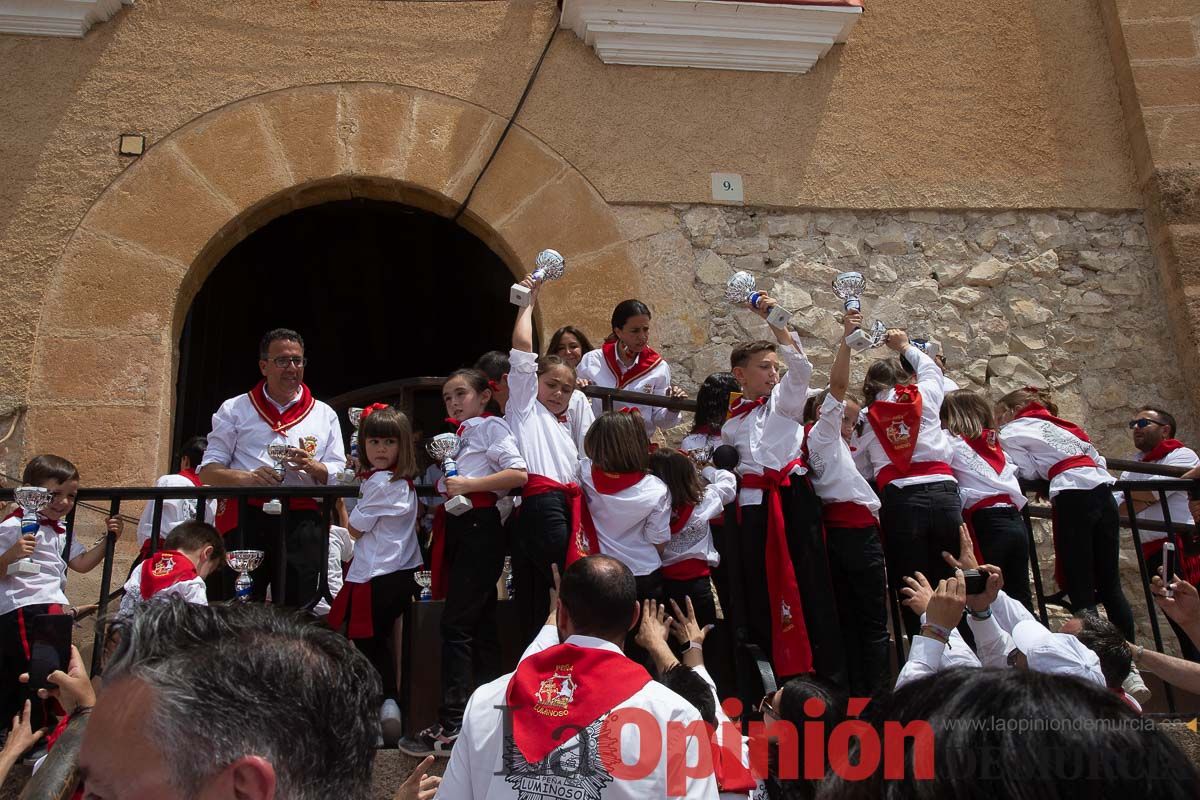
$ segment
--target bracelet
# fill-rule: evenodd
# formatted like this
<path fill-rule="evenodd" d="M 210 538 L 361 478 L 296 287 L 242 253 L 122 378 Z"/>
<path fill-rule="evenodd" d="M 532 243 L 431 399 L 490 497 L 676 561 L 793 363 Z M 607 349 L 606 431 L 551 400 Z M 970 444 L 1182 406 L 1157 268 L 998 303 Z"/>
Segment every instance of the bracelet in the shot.
<path fill-rule="evenodd" d="M 937 632 L 942 637 L 948 639 L 950 636 L 952 629 L 941 626 L 935 623 L 927 622 L 922 626 L 930 628 Z"/>
<path fill-rule="evenodd" d="M 967 612 L 970 617 L 978 621 L 982 621 L 992 617 L 992 611 L 990 606 L 982 611 L 978 611 L 967 609 Z"/>
<path fill-rule="evenodd" d="M 698 650 L 704 649 L 702 643 L 694 641 L 689 641 L 685 651 Z"/>
<path fill-rule="evenodd" d="M 948 633 L 944 633 L 945 629 L 933 624 L 922 625 L 918 635 L 940 641 L 943 645 L 948 644 L 949 638 Z"/>
<path fill-rule="evenodd" d="M 1135 645 L 1135 649 L 1132 654 L 1132 661 L 1136 664 L 1144 653 L 1145 647 L 1141 645 Z"/>

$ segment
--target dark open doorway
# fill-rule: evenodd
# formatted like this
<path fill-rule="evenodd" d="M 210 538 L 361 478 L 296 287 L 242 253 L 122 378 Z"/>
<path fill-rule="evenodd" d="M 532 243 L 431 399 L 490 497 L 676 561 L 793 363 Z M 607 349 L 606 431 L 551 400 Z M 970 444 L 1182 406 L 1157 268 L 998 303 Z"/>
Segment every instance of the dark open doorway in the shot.
<path fill-rule="evenodd" d="M 181 338 L 173 453 L 184 438 L 210 431 L 212 415 L 223 400 L 250 389 L 260 378 L 256 354 L 259 337 L 273 327 L 290 327 L 304 336 L 309 363 L 305 378 L 317 399 L 327 400 L 371 385 L 414 376 L 443 375 L 460 366 L 469 365 L 487 349 L 508 350 L 515 309 L 507 300 L 513 277 L 499 257 L 468 231 L 437 215 L 395 203 L 358 199 L 313 206 L 278 218 L 241 241 L 219 263 L 194 299 Z M 433 397 L 419 397 L 417 418 L 439 413 Z"/>

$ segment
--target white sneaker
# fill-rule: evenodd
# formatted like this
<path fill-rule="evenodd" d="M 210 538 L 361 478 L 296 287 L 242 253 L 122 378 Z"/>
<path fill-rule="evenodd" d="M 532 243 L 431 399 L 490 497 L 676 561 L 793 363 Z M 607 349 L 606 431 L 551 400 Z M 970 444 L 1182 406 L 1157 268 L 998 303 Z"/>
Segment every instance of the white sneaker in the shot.
<path fill-rule="evenodd" d="M 1123 690 L 1141 704 L 1145 704 L 1151 699 L 1152 693 L 1143 680 L 1140 673 L 1136 667 L 1131 667 L 1131 671 L 1125 680 L 1122 685 Z"/>
<path fill-rule="evenodd" d="M 402 724 L 401 713 L 395 700 L 387 699 L 382 705 L 380 713 L 380 719 L 383 737 L 389 741 L 396 741 L 402 736 Z"/>

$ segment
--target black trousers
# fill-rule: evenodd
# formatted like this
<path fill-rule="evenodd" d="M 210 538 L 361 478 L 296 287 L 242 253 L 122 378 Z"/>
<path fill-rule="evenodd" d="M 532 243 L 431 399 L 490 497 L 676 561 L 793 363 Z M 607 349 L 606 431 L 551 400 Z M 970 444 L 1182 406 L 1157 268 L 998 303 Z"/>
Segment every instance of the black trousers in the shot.
<path fill-rule="evenodd" d="M 370 580 L 373 637 L 353 640 L 356 648 L 366 656 L 380 675 L 384 699 L 402 700 L 398 694 L 394 628 L 395 622 L 406 615 L 418 588 L 414 578 L 416 568 L 378 576 Z"/>
<path fill-rule="evenodd" d="M 890 682 L 889 637 L 887 626 L 887 585 L 884 552 L 877 528 L 827 528 L 827 549 L 838 618 L 841 622 L 845 652 L 848 687 L 853 697 L 870 697 Z"/>
<path fill-rule="evenodd" d="M 892 591 L 897 592 L 905 585 L 901 578 L 921 571 L 935 588 L 939 580 L 952 576 L 953 571 L 940 554 L 945 551 L 958 556 L 962 516 L 957 484 L 952 481 L 938 481 L 903 487 L 889 485 L 884 489 L 881 518 L 888 565 L 888 582 Z M 914 635 L 920 630 L 919 616 L 902 606 L 902 618 L 907 635 Z"/>
<path fill-rule="evenodd" d="M 767 658 L 772 658 L 772 639 L 771 608 L 766 579 L 767 514 L 765 504 L 742 506 L 740 528 L 736 543 L 740 555 L 742 596 L 731 598 L 732 602 L 741 602 L 749 642 L 759 647 Z"/>
<path fill-rule="evenodd" d="M 784 510 L 789 552 L 801 596 L 804 617 L 813 657 L 813 669 L 819 676 L 846 685 L 846 662 L 842 631 L 829 568 L 825 534 L 821 518 L 821 503 L 807 478 L 792 476 L 791 485 L 780 492 Z"/>
<path fill-rule="evenodd" d="M 999 567 L 1004 575 L 1004 592 L 1022 604 L 1032 613 L 1033 609 L 1029 570 L 1028 532 L 1022 514 L 1013 507 L 989 507 L 975 512 L 971 515 L 974 538 L 986 563 Z"/>
<path fill-rule="evenodd" d="M 569 499 L 561 492 L 556 491 L 524 498 L 517 513 L 512 550 L 513 599 L 523 643 L 530 642 L 543 625 L 549 613 L 549 596 L 553 586 L 552 565 L 557 564 L 561 576 L 565 566 L 566 549 L 571 533 L 571 512 Z"/>
<path fill-rule="evenodd" d="M 328 569 L 328 530 L 320 513 L 312 510 L 289 511 L 284 543 L 286 550 L 285 585 L 281 594 L 275 586 L 280 556 L 280 515 L 268 515 L 259 507 L 249 506 L 242 521 L 243 543 L 239 545 L 237 529 L 230 531 L 225 538 L 227 549 L 261 549 L 265 554 L 262 564 L 250 574 L 252 581 L 251 599 L 258 602 L 265 601 L 269 586 L 274 603 L 293 608 L 302 608 L 315 601 L 320 590 L 321 574 Z M 217 570 L 207 583 L 209 599 L 213 601 L 233 599 L 236 573 L 228 569 Z"/>
<path fill-rule="evenodd" d="M 494 508 L 474 508 L 459 516 L 447 515 L 442 559 L 448 574 L 447 591 L 440 628 L 442 637 L 442 702 L 439 712 L 439 721 L 444 727 L 456 730 L 461 727 L 466 702 L 476 687 L 499 675 L 499 650 L 496 613 L 498 580 L 502 571 L 506 546 L 498 510 Z"/>
<path fill-rule="evenodd" d="M 1065 490 L 1057 493 L 1052 501 L 1056 534 L 1056 555 L 1065 583 L 1061 588 L 1066 591 L 1073 606 L 1079 610 L 1095 610 L 1097 603 L 1103 603 L 1109 619 L 1130 642 L 1134 640 L 1135 631 L 1132 611 L 1121 586 L 1119 564 L 1119 509 L 1108 486 L 1102 485 L 1089 490 Z"/>
<path fill-rule="evenodd" d="M 1200 662 L 1200 649 L 1197 648 L 1197 644 L 1193 642 L 1176 622 L 1166 616 L 1167 621 L 1177 637 L 1180 647 L 1181 655 L 1186 659 L 1193 662 Z M 1158 574 L 1159 569 L 1163 564 L 1162 550 L 1145 560 L 1149 578 Z"/>
<path fill-rule="evenodd" d="M 0 714 L 0 718 L 11 724 L 12 718 L 21 714 L 26 699 L 31 702 L 31 729 L 35 731 L 52 721 L 53 710 L 58 708 L 56 702 L 42 700 L 24 684 L 20 683 L 19 676 L 29 670 L 29 651 L 32 620 L 38 616 L 50 613 L 62 613 L 62 606 L 43 604 L 26 605 L 0 616 Z"/>

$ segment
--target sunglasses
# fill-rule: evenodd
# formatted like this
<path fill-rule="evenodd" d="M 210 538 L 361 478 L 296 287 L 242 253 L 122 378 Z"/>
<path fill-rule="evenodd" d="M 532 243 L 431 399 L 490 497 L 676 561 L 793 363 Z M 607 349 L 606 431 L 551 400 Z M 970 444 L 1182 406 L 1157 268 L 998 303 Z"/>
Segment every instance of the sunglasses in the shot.
<path fill-rule="evenodd" d="M 1165 424 L 1157 421 L 1145 418 L 1141 418 L 1129 421 L 1128 426 L 1130 430 L 1137 429 L 1143 429 L 1150 425 L 1154 425 L 1161 426 Z"/>
<path fill-rule="evenodd" d="M 772 702 L 775 692 L 769 692 L 762 698 L 756 708 L 757 711 L 765 716 L 769 715 L 777 720 L 782 718 Z"/>

